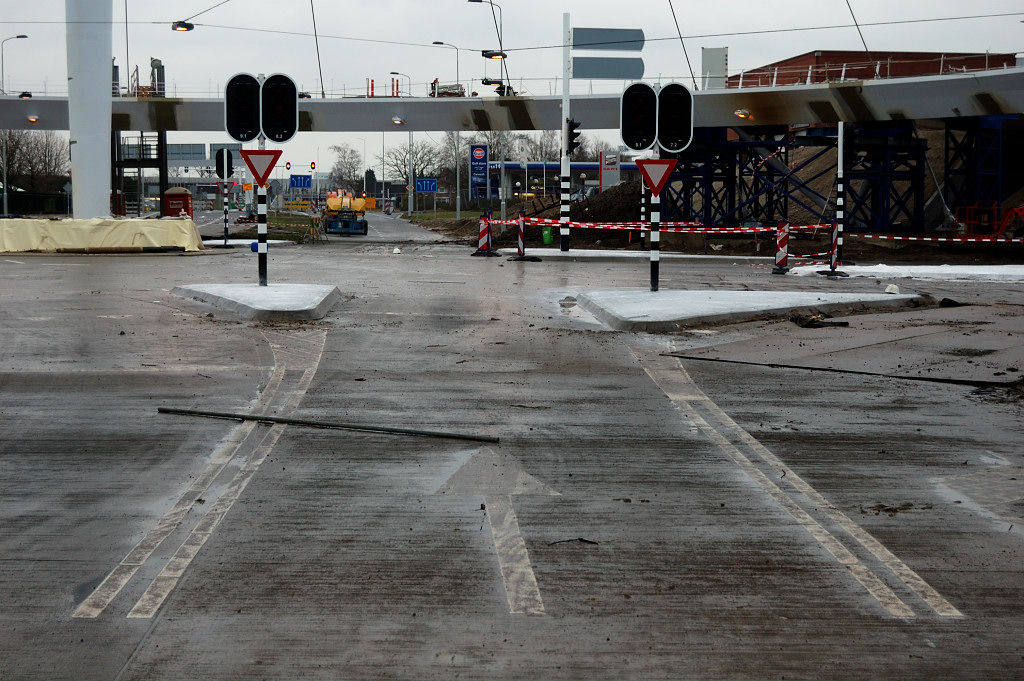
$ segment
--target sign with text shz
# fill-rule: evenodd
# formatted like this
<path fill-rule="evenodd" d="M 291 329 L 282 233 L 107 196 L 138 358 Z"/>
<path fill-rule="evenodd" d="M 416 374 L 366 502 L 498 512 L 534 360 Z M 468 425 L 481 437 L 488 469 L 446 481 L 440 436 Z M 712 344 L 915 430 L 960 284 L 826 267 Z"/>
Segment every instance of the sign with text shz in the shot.
<path fill-rule="evenodd" d="M 436 193 L 438 190 L 438 183 L 436 178 L 417 178 L 415 181 L 415 191 L 418 193 Z"/>
<path fill-rule="evenodd" d="M 475 186 L 487 185 L 488 158 L 488 146 L 484 144 L 475 144 L 470 146 L 470 164 L 471 184 Z"/>
<path fill-rule="evenodd" d="M 290 188 L 295 189 L 300 189 L 311 188 L 311 175 L 291 174 L 290 177 Z"/>

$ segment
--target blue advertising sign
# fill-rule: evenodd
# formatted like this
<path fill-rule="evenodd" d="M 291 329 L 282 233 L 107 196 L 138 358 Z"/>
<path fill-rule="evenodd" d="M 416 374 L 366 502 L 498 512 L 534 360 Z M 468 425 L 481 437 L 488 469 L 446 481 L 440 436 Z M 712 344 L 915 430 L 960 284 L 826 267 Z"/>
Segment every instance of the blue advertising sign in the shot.
<path fill-rule="evenodd" d="M 488 146 L 483 144 L 475 144 L 470 146 L 470 166 L 471 184 L 475 186 L 487 184 L 488 158 Z"/>
<path fill-rule="evenodd" d="M 438 183 L 437 179 L 431 178 L 416 178 L 415 183 L 415 191 L 418 193 L 436 193 L 438 190 Z"/>
<path fill-rule="evenodd" d="M 311 188 L 311 175 L 306 175 L 290 174 L 290 188 L 295 189 L 302 189 Z"/>

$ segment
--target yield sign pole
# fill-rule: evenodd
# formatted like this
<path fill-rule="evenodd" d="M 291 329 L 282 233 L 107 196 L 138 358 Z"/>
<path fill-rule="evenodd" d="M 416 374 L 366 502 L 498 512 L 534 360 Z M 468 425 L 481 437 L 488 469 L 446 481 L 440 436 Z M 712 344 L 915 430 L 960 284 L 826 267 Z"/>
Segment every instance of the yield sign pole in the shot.
<path fill-rule="evenodd" d="M 650 242 L 651 264 L 651 291 L 657 291 L 659 284 L 660 244 L 660 193 L 667 183 L 670 176 L 677 163 L 676 159 L 637 159 L 636 163 L 646 185 L 652 194 L 650 219 L 651 223 Z"/>
<path fill-rule="evenodd" d="M 266 185 L 273 170 L 282 153 L 282 150 L 261 150 L 241 150 L 240 154 L 251 172 L 258 187 L 257 194 L 257 211 L 258 243 L 257 245 L 259 286 L 267 286 L 267 256 L 268 252 L 267 237 L 267 192 Z"/>

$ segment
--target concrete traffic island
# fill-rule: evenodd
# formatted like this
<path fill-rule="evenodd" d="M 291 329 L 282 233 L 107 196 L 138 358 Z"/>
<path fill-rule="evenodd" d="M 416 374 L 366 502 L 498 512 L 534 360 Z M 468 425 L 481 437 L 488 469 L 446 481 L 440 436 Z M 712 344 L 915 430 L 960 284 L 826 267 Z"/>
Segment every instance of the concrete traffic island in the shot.
<path fill-rule="evenodd" d="M 246 319 L 268 321 L 309 320 L 322 319 L 341 298 L 341 293 L 336 286 L 302 284 L 269 284 L 265 287 L 254 284 L 207 284 L 199 285 L 176 286 L 172 291 L 173 295 L 222 309 Z"/>
<path fill-rule="evenodd" d="M 596 291 L 580 294 L 577 299 L 580 306 L 602 322 L 615 329 L 624 331 L 662 333 L 705 324 L 734 323 L 762 318 L 792 315 L 835 314 L 888 310 L 911 307 L 929 307 L 936 303 L 928 296 L 899 294 L 753 291 L 671 291 L 620 290 L 616 291 Z"/>

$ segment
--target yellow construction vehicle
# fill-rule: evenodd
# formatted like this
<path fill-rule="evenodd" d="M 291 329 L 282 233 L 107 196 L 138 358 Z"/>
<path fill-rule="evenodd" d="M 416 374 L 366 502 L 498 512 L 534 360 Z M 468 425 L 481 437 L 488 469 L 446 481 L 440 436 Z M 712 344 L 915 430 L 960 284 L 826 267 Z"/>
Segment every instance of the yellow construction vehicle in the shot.
<path fill-rule="evenodd" d="M 321 214 L 325 232 L 329 234 L 350 235 L 359 234 L 366 235 L 368 231 L 368 225 L 365 215 L 366 200 L 362 198 L 356 198 L 349 196 L 328 196 L 323 210 Z"/>

